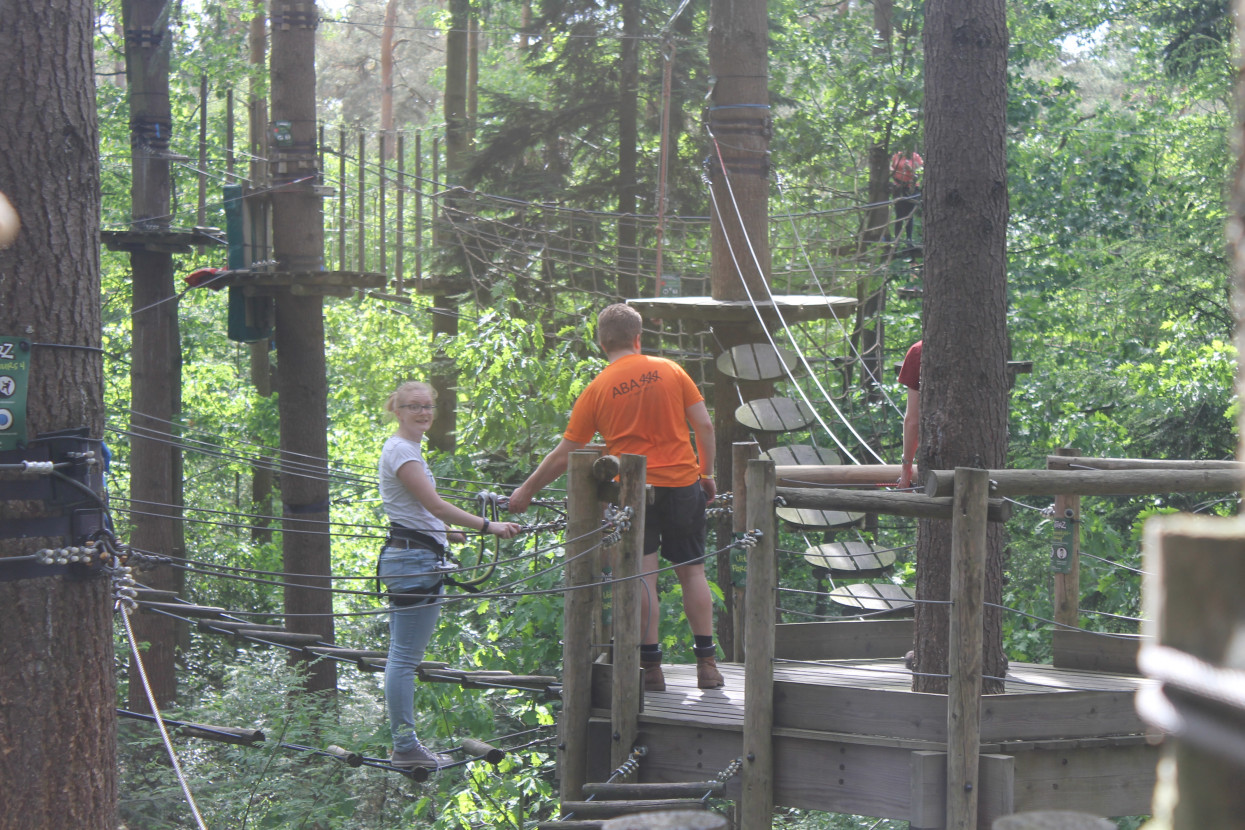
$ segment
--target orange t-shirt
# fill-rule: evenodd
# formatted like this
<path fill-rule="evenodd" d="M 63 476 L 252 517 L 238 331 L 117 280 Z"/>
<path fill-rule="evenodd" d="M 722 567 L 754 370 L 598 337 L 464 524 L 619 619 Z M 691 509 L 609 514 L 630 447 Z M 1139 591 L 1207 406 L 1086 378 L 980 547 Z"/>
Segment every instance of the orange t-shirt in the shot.
<path fill-rule="evenodd" d="M 589 443 L 595 434 L 601 434 L 609 454 L 636 454 L 646 456 L 646 480 L 650 485 L 668 487 L 685 486 L 699 480 L 700 469 L 690 437 L 686 408 L 704 400 L 694 382 L 679 365 L 665 358 L 634 354 L 616 359 L 597 375 L 576 401 L 564 437 L 576 443 Z"/>

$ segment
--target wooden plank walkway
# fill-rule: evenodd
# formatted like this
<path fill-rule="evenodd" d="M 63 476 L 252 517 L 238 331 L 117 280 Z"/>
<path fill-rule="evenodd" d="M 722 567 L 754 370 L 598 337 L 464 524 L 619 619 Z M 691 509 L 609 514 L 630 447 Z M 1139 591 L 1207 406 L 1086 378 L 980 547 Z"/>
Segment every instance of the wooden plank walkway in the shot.
<path fill-rule="evenodd" d="M 911 692 L 911 674 L 897 658 L 805 662 L 779 660 L 774 663 L 775 801 L 780 805 L 904 820 L 935 809 L 946 788 L 927 777 L 945 772 L 946 696 Z M 1145 728 L 1132 707 L 1135 690 L 1153 681 L 1133 676 L 1019 663 L 1010 666 L 1004 694 L 982 699 L 981 752 L 1015 772 L 980 784 L 1017 809 L 1035 809 L 1058 797 L 1065 806 L 1111 816 L 1148 813 L 1157 749 L 1146 742 Z M 694 665 L 664 665 L 667 691 L 646 693 L 639 721 L 639 742 L 650 749 L 640 768 L 641 781 L 675 781 L 712 776 L 740 755 L 745 705 L 743 665 L 719 663 L 727 686 L 709 691 L 696 688 Z M 590 729 L 593 744 L 609 749 L 609 711 L 598 700 Z M 588 780 L 603 780 L 608 761 L 592 757 Z M 739 781 L 728 782 L 728 796 L 737 796 Z"/>

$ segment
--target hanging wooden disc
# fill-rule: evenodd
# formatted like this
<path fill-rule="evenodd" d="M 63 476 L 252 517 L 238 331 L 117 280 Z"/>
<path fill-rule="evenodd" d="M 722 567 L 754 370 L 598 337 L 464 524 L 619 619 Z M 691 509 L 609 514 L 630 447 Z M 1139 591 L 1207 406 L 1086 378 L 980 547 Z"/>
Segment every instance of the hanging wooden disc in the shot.
<path fill-rule="evenodd" d="M 798 373 L 799 359 L 795 352 L 776 347 L 768 343 L 738 345 L 720 354 L 717 359 L 717 367 L 723 374 L 736 379 L 752 381 L 773 380 L 787 377 L 788 372 Z"/>
<path fill-rule="evenodd" d="M 841 459 L 838 453 L 832 449 L 805 444 L 796 445 L 781 446 L 762 452 L 761 456 L 774 462 L 775 466 L 798 465 L 841 465 Z"/>
<path fill-rule="evenodd" d="M 859 541 L 848 541 L 821 544 L 808 548 L 804 555 L 805 560 L 815 567 L 829 570 L 832 576 L 841 578 L 864 577 L 879 575 L 892 566 L 897 558 L 894 550 L 873 551 L 867 542 Z"/>
<path fill-rule="evenodd" d="M 764 432 L 780 432 L 800 430 L 814 422 L 815 416 L 810 407 L 803 402 L 783 397 L 760 398 L 744 403 L 736 409 L 735 416 L 738 422 L 749 429 Z"/>
<path fill-rule="evenodd" d="M 915 605 L 915 596 L 911 588 L 887 582 L 876 582 L 872 583 L 859 583 L 837 587 L 829 592 L 828 596 L 833 602 L 847 607 L 869 611 L 901 611 L 913 609 Z"/>
<path fill-rule="evenodd" d="M 861 520 L 863 513 L 802 508 L 778 507 L 775 512 L 779 518 L 801 529 L 818 530 L 843 527 L 855 524 Z"/>

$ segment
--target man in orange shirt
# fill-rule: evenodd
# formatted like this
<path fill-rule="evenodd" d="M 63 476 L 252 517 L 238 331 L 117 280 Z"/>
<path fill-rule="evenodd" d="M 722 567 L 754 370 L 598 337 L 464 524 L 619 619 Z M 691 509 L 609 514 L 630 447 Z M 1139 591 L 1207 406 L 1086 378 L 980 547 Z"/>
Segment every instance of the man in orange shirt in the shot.
<path fill-rule="evenodd" d="M 642 569 L 647 590 L 644 594 L 641 657 L 646 691 L 665 690 L 658 631 L 660 617 L 657 596 L 658 553 L 673 564 L 682 588 L 684 609 L 693 634 L 699 688 L 719 688 L 725 684 L 716 664 L 716 647 L 713 640 L 713 607 L 703 562 L 706 535 L 705 505 L 717 495 L 713 471 L 715 448 L 714 428 L 702 396 L 683 368 L 668 359 L 641 354 L 642 319 L 638 311 L 624 304 L 613 304 L 598 314 L 598 341 L 609 362 L 579 397 L 561 441 L 509 498 L 509 510 L 520 513 L 526 510 L 535 494 L 566 471 L 569 453 L 586 446 L 599 432 L 609 453 L 646 455 L 646 482 L 654 487 L 654 503 L 647 508 Z M 695 435 L 695 452 L 689 439 L 688 424 Z"/>

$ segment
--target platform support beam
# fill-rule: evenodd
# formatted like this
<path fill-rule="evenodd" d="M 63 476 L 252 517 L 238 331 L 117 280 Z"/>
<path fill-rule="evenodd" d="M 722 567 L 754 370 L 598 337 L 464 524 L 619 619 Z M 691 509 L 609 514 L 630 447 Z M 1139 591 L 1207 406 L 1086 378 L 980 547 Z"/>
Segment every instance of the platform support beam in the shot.
<path fill-rule="evenodd" d="M 748 593 L 745 614 L 745 698 L 748 702 L 744 715 L 742 788 L 740 824 L 749 830 L 765 830 L 771 827 L 774 798 L 773 705 L 773 663 L 775 640 L 777 572 L 775 550 L 775 469 L 771 460 L 756 459 L 749 461 L 745 478 L 747 490 L 746 514 L 748 530 L 758 531 L 755 547 L 748 549 L 747 570 Z"/>
<path fill-rule="evenodd" d="M 948 757 L 947 764 L 947 827 L 951 830 L 975 830 L 977 823 L 977 802 L 984 629 L 984 597 L 987 542 L 987 500 L 989 484 L 988 470 L 956 468 L 952 522 L 950 644 L 947 710 Z"/>
<path fill-rule="evenodd" d="M 611 769 L 618 769 L 629 757 L 636 741 L 638 722 L 643 696 L 639 657 L 641 633 L 641 603 L 642 585 L 639 578 L 642 567 L 644 532 L 646 516 L 646 456 L 623 453 L 619 458 L 620 508 L 631 508 L 630 529 L 622 534 L 613 568 L 615 580 L 612 586 L 613 656 L 611 723 Z"/>
<path fill-rule="evenodd" d="M 591 708 L 591 646 L 592 590 L 580 587 L 593 583 L 596 557 L 591 551 L 600 538 L 592 532 L 600 527 L 596 482 L 592 474 L 592 465 L 599 453 L 591 451 L 574 451 L 569 456 L 567 485 L 568 503 L 565 579 L 567 590 L 564 601 L 562 717 L 560 721 L 561 735 L 559 765 L 561 802 L 582 800 L 588 757 L 588 724 Z"/>

